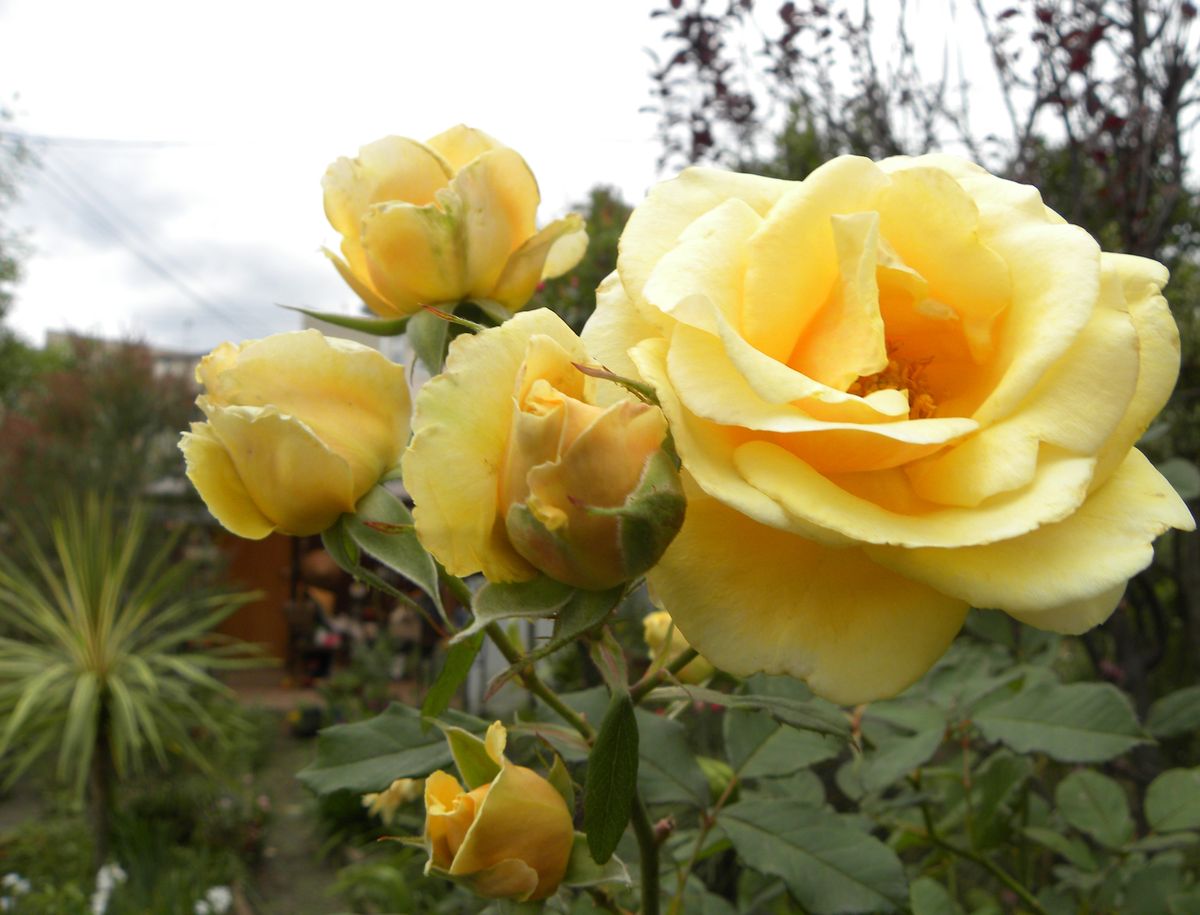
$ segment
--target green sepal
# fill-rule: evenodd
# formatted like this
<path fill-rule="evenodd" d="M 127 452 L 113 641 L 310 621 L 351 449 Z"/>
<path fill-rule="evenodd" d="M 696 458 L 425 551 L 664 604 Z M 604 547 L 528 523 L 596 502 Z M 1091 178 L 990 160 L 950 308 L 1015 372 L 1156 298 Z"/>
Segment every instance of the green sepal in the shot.
<path fill-rule="evenodd" d="M 460 728 L 439 724 L 446 738 L 456 765 L 464 783 L 470 791 L 492 782 L 500 772 L 501 768 L 487 752 L 484 740 Z"/>
<path fill-rule="evenodd" d="M 562 883 L 570 887 L 581 888 L 607 883 L 617 883 L 628 884 L 632 882 L 625 864 L 614 854 L 603 866 L 594 861 L 588 848 L 586 834 L 576 831 L 571 853 Z"/>
<path fill-rule="evenodd" d="M 576 806 L 576 794 L 574 784 L 561 756 L 555 753 L 553 763 L 546 778 L 563 798 L 569 811 L 573 814 Z"/>
<path fill-rule="evenodd" d="M 411 316 L 393 319 L 358 317 L 335 313 L 322 312 L 294 306 L 280 305 L 286 309 L 298 312 L 333 325 L 377 336 L 396 336 L 405 332 Z"/>
<path fill-rule="evenodd" d="M 573 363 L 574 367 L 583 374 L 591 377 L 609 381 L 627 389 L 641 400 L 656 406 L 661 406 L 654 388 L 643 382 L 636 381 L 627 377 L 617 375 L 603 367 L 590 365 L 583 363 Z"/>

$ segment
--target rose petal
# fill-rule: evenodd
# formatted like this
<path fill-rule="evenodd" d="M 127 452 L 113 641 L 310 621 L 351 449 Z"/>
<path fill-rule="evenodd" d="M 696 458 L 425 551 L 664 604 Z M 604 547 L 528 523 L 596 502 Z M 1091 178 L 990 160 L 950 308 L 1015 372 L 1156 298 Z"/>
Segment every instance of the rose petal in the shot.
<path fill-rule="evenodd" d="M 434 150 L 444 159 L 454 172 L 461 170 L 464 166 L 484 153 L 496 148 L 503 148 L 503 144 L 483 131 L 460 124 L 452 127 L 427 140 L 425 145 Z"/>
<path fill-rule="evenodd" d="M 983 545 L 950 549 L 908 549 L 872 548 L 867 551 L 878 563 L 980 607 L 1003 609 L 1036 626 L 1064 631 L 1065 621 L 1075 617 L 1075 611 L 1059 613 L 1055 608 L 1088 600 L 1113 589 L 1147 566 L 1153 558 L 1152 541 L 1171 527 L 1187 531 L 1195 527 L 1187 508 L 1171 486 L 1137 450 L 1131 450 L 1116 472 L 1070 516 L 1017 537 Z"/>
<path fill-rule="evenodd" d="M 414 501 L 416 530 L 423 544 L 451 573 L 462 577 L 480 571 L 493 581 L 529 580 L 535 572 L 511 547 L 497 514 L 499 476 L 506 454 L 513 413 L 513 386 L 531 337 L 537 333 L 549 336 L 582 363 L 587 358 L 574 334 L 556 315 L 544 309 L 520 314 L 484 334 L 459 336 L 451 346 L 444 372 L 425 384 L 415 402 L 412 441 L 402 460 L 404 482 Z"/>
<path fill-rule="evenodd" d="M 831 219 L 834 214 L 870 210 L 888 179 L 869 159 L 845 156 L 833 159 L 813 171 L 802 183 L 787 183 L 788 191 L 766 215 L 766 223 L 751 241 L 745 277 L 744 308 L 739 331 L 750 345 L 779 362 L 787 362 L 798 339 L 829 297 L 838 276 L 838 264 Z"/>
<path fill-rule="evenodd" d="M 342 513 L 355 510 L 355 493 L 351 468 L 346 460 L 330 449 L 300 420 L 279 413 L 272 407 L 217 406 L 201 395 L 196 402 L 206 414 L 215 436 L 224 447 L 247 492 L 251 493 L 257 508 L 282 532 L 296 537 L 320 533 L 334 523 Z"/>
<path fill-rule="evenodd" d="M 273 532 L 275 526 L 254 503 L 223 444 L 218 441 L 209 423 L 191 423 L 191 432 L 183 435 L 180 444 L 187 466 L 186 474 L 212 514 L 225 528 L 238 536 L 253 540 L 263 539 Z"/>
<path fill-rule="evenodd" d="M 573 268 L 586 252 L 587 236 L 582 219 L 578 214 L 571 214 L 566 217 L 551 223 L 525 241 L 509 258 L 489 297 L 513 311 L 520 309 L 530 300 L 540 282 L 547 276 L 557 276 Z"/>
<path fill-rule="evenodd" d="M 437 190 L 446 186 L 452 174 L 445 161 L 426 145 L 407 138 L 390 136 L 361 147 L 357 159 L 339 158 L 329 167 L 322 181 L 326 216 L 335 229 L 348 238 L 358 239 L 362 220 L 371 205 L 388 201 L 401 201 L 419 206 L 432 203 Z"/>
<path fill-rule="evenodd" d="M 449 212 L 433 204 L 420 207 L 402 203 L 380 204 L 368 211 L 363 221 L 363 246 L 373 286 L 399 314 L 411 314 L 423 304 L 451 303 L 461 300 L 466 292 L 466 257 L 461 239 L 458 212 L 461 205 L 447 192 L 440 199 Z"/>
<path fill-rule="evenodd" d="M 815 693 L 848 705 L 895 694 L 920 677 L 947 648 L 965 618 L 966 604 L 884 570 L 856 549 L 832 549 L 755 522 L 711 498 L 690 498 L 683 529 L 648 578 L 656 601 L 669 611 L 686 640 L 717 667 L 739 676 L 761 671 L 786 674 L 806 680 Z M 754 562 L 737 561 L 736 556 L 754 556 Z"/>

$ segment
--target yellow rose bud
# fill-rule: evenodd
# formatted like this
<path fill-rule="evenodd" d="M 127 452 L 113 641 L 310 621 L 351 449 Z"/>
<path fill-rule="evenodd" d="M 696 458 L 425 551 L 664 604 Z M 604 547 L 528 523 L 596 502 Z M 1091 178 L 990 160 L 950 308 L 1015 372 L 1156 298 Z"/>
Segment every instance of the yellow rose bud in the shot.
<path fill-rule="evenodd" d="M 652 664 L 655 669 L 668 665 L 684 652 L 692 647 L 674 625 L 673 620 L 667 611 L 656 611 L 647 615 L 643 620 L 644 639 L 650 651 Z M 697 684 L 711 677 L 715 671 L 713 667 L 703 656 L 698 656 L 677 673 L 678 679 L 686 683 Z"/>
<path fill-rule="evenodd" d="M 589 360 L 577 337 L 552 313 L 539 309 L 476 335 L 459 337 L 452 346 L 445 373 L 429 382 L 419 395 L 414 418 L 414 438 L 403 460 L 405 483 L 414 500 L 416 530 L 423 543 L 454 575 L 482 572 L 494 582 L 532 579 L 538 571 L 576 587 L 599 590 L 613 587 L 651 568 L 682 523 L 684 500 L 676 468 L 663 450 L 666 422 L 659 408 L 630 398 L 618 386 L 586 376 L 575 365 Z"/>
<path fill-rule="evenodd" d="M 970 606 L 999 609 L 1032 626 L 1076 635 L 1103 621 L 1118 605 L 1127 580 L 1152 562 L 1154 539 L 1168 529 L 1193 530 L 1189 509 L 1134 444 L 1167 400 L 1178 373 L 1180 338 L 1163 295 L 1167 269 L 1150 259 L 1103 252 L 1093 238 L 1046 207 L 1035 189 L 999 178 L 964 160 L 933 155 L 873 162 L 852 155 L 832 159 L 799 183 L 696 167 L 656 187 L 628 219 L 615 272 L 597 291 L 597 309 L 582 334 L 588 349 L 610 370 L 653 386 L 670 426 L 690 495 L 684 527 L 647 579 L 652 591 L 694 646 L 721 669 L 740 676 L 760 671 L 803 678 L 821 696 L 852 705 L 895 694 L 924 674 L 951 643 Z"/>
<path fill-rule="evenodd" d="M 395 780 L 383 792 L 363 794 L 362 803 L 370 815 L 379 816 L 385 824 L 389 824 L 403 805 L 421 796 L 423 791 L 423 783 L 422 779 L 400 778 Z"/>
<path fill-rule="evenodd" d="M 369 347 L 309 330 L 277 335 L 236 345 L 225 343 L 201 360 L 195 375 L 208 392 L 196 399 L 208 422 L 194 423 L 179 443 L 187 462 L 187 474 L 215 518 L 234 534 L 258 540 L 275 531 L 297 536 L 319 533 L 333 524 L 342 513 L 354 511 L 355 505 L 397 461 L 409 432 L 410 398 L 403 369 Z"/>
<path fill-rule="evenodd" d="M 412 314 L 423 305 L 446 305 L 472 298 L 496 301 L 512 312 L 526 305 L 541 280 L 561 275 L 577 264 L 586 249 L 587 238 L 581 217 L 574 213 L 537 231 L 535 218 L 540 196 L 534 176 L 520 155 L 483 132 L 459 124 L 423 143 L 400 137 L 390 136 L 363 147 L 355 159 L 339 158 L 327 171 L 323 181 L 325 210 L 331 224 L 342 235 L 341 256 L 325 251 L 341 275 L 371 310 L 386 317 Z"/>
<path fill-rule="evenodd" d="M 545 779 L 526 767 L 514 765 L 503 755 L 506 733 L 499 721 L 490 727 L 486 744 L 489 755 L 501 770 L 492 781 L 467 792 L 455 777 L 439 769 L 427 778 L 425 791 L 426 813 L 425 838 L 429 856 L 425 873 L 438 872 L 461 881 L 481 896 L 523 901 L 544 899 L 554 893 L 564 877 L 574 839 L 572 816 L 561 794 Z"/>

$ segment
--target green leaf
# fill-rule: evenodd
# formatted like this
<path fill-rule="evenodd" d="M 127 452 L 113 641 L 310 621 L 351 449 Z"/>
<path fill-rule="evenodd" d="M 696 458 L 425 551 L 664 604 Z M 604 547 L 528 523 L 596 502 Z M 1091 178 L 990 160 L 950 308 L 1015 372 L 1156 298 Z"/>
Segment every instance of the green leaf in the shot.
<path fill-rule="evenodd" d="M 1055 800 L 1059 811 L 1071 826 L 1090 835 L 1100 843 L 1110 848 L 1119 848 L 1133 837 L 1134 829 L 1125 793 L 1118 783 L 1094 770 L 1083 769 L 1073 772 L 1061 781 L 1055 791 Z"/>
<path fill-rule="evenodd" d="M 688 686 L 672 686 L 656 688 L 646 698 L 646 702 L 672 702 L 682 700 L 718 705 L 731 709 L 764 710 L 778 720 L 801 729 L 848 739 L 850 735 L 850 727 L 848 717 L 835 706 L 823 700 L 817 699 L 800 700 L 787 697 L 757 694 L 730 694 L 707 688 Z"/>
<path fill-rule="evenodd" d="M 779 723 L 766 712 L 732 709 L 726 714 L 723 724 L 727 755 L 731 765 L 741 778 L 757 778 L 787 775 L 837 755 L 843 746 L 835 739 L 809 731 L 804 731 Z"/>
<path fill-rule="evenodd" d="M 1146 730 L 1157 739 L 1194 733 L 1200 727 L 1200 684 L 1170 693 L 1157 701 L 1150 707 L 1146 722 Z"/>
<path fill-rule="evenodd" d="M 590 851 L 595 862 L 602 865 L 610 859 L 630 819 L 637 783 L 639 735 L 633 704 L 628 692 L 618 692 L 613 696 L 589 757 L 585 787 L 584 826 Z"/>
<path fill-rule="evenodd" d="M 344 519 L 344 531 L 363 550 L 422 589 L 431 599 L 440 612 L 442 608 L 436 564 L 417 539 L 411 514 L 401 500 L 381 485 L 377 485 L 358 502 L 355 514 Z M 384 529 L 369 526 L 371 523 L 380 524 Z"/>
<path fill-rule="evenodd" d="M 909 889 L 910 906 L 913 915 L 962 915 L 962 910 L 945 887 L 930 877 L 920 877 L 912 882 Z"/>
<path fill-rule="evenodd" d="M 576 832 L 563 883 L 576 888 L 593 886 L 604 883 L 620 883 L 627 884 L 631 883 L 627 867 L 614 855 L 603 865 L 597 864 L 590 854 L 587 837 L 582 833 Z"/>
<path fill-rule="evenodd" d="M 1142 735 L 1128 697 L 1110 684 L 1080 683 L 1071 685 L 1043 684 L 1030 688 L 979 713 L 973 722 L 988 740 L 1001 741 L 1020 754 L 1037 750 L 1063 762 L 1100 762 L 1113 758 L 1146 741 Z"/>
<path fill-rule="evenodd" d="M 628 673 L 623 650 L 606 626 L 601 631 L 600 636 L 592 641 L 589 646 L 590 657 L 609 689 L 614 692 L 628 689 Z"/>
<path fill-rule="evenodd" d="M 546 778 L 563 798 L 567 806 L 568 811 L 574 813 L 576 805 L 576 797 L 574 784 L 561 756 L 555 753 L 553 763 Z"/>
<path fill-rule="evenodd" d="M 280 306 L 309 316 L 333 325 L 377 336 L 395 336 L 404 332 L 410 318 L 385 319 L 346 315 L 339 313 L 321 312 L 295 306 Z"/>
<path fill-rule="evenodd" d="M 1081 871 L 1094 872 L 1098 866 L 1096 860 L 1086 843 L 1077 838 L 1066 836 L 1050 828 L 1030 826 L 1022 830 L 1024 835 L 1061 856 Z"/>
<path fill-rule="evenodd" d="M 543 575 L 527 581 L 512 583 L 487 583 L 475 594 L 471 608 L 474 615 L 473 623 L 455 635 L 455 640 L 462 640 L 479 632 L 492 622 L 515 618 L 529 619 L 552 616 L 565 606 L 575 594 L 574 588 Z"/>
<path fill-rule="evenodd" d="M 718 816 L 718 823 L 724 828 L 743 862 L 753 869 L 783 878 L 806 911 L 818 915 L 896 911 L 907 902 L 908 892 L 901 863 L 893 851 L 870 835 L 847 825 L 835 816 L 782 800 L 749 800 L 727 807 Z"/>
<path fill-rule="evenodd" d="M 492 782 L 501 771 L 500 765 L 488 754 L 484 740 L 458 727 L 443 727 L 443 732 L 453 758 L 465 785 L 470 791 Z"/>
<path fill-rule="evenodd" d="M 1192 829 L 1200 827 L 1200 768 L 1180 769 L 1164 771 L 1148 787 L 1145 797 L 1145 812 L 1147 821 L 1152 829 L 1161 832 L 1170 832 Z"/>
<path fill-rule="evenodd" d="M 436 680 L 427 692 L 422 705 L 422 715 L 428 718 L 435 718 L 448 708 L 451 701 L 466 678 L 483 644 L 484 634 L 480 632 L 464 640 L 452 643 L 446 653 L 442 668 Z"/>
<path fill-rule="evenodd" d="M 859 776 L 863 786 L 868 791 L 882 791 L 930 760 L 940 747 L 944 738 L 944 731 L 941 726 L 933 730 L 923 731 L 907 737 L 886 741 L 863 755 Z"/>
<path fill-rule="evenodd" d="M 438 375 L 442 370 L 450 332 L 450 322 L 444 318 L 422 308 L 408 319 L 407 338 L 416 356 L 427 368 L 432 375 Z M 443 306 L 441 310 L 452 314 L 455 306 Z"/>
<path fill-rule="evenodd" d="M 399 777 L 424 777 L 434 770 L 450 765 L 452 756 L 448 743 L 440 731 L 423 727 L 419 712 L 409 707 L 394 702 L 383 713 L 364 721 L 330 727 L 321 731 L 318 738 L 316 760 L 296 776 L 318 795 L 343 790 L 361 793 L 382 790 Z M 449 710 L 442 716 L 444 721 L 474 732 L 482 732 L 487 727 L 484 721 Z"/>

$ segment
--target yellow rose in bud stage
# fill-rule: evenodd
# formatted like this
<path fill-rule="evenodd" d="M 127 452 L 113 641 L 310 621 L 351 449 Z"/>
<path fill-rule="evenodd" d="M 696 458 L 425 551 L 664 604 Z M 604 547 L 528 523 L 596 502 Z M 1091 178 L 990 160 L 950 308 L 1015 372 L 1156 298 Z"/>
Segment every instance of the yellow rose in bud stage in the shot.
<path fill-rule="evenodd" d="M 586 250 L 587 236 L 581 217 L 574 213 L 537 231 L 535 217 L 541 197 L 534 176 L 520 155 L 483 132 L 458 125 L 424 142 L 389 136 L 363 147 L 355 159 L 341 158 L 331 165 L 323 180 L 325 210 L 330 223 L 342 235 L 341 256 L 326 252 L 344 279 L 372 311 L 386 317 L 409 315 L 424 305 L 447 305 L 471 298 L 496 301 L 511 312 L 523 308 L 543 279 L 559 276 L 576 265 Z"/>
<path fill-rule="evenodd" d="M 492 781 L 467 792 L 455 777 L 439 769 L 427 778 L 425 791 L 426 813 L 425 838 L 429 856 L 425 873 L 439 872 L 465 883 L 480 896 L 524 901 L 545 899 L 556 891 L 565 874 L 574 839 L 572 816 L 562 796 L 546 779 L 529 769 L 512 763 L 503 755 L 507 732 L 498 720 L 489 728 L 485 742 L 489 756 L 501 769 Z"/>
<path fill-rule="evenodd" d="M 653 189 L 623 230 L 617 270 L 598 290 L 598 307 L 582 335 L 589 352 L 617 374 L 639 378 L 656 389 L 682 461 L 690 505 L 683 529 L 647 580 L 658 605 L 668 610 L 685 638 L 717 667 L 739 676 L 761 671 L 801 677 L 826 698 L 852 704 L 894 694 L 924 674 L 955 637 L 969 605 L 1002 610 L 1036 627 L 1076 634 L 1103 621 L 1118 603 L 1128 578 L 1151 563 L 1153 539 L 1169 528 L 1192 529 L 1193 521 L 1179 497 L 1133 445 L 1168 397 L 1178 372 L 1179 336 L 1161 291 L 1168 272 L 1153 260 L 1102 252 L 1094 239 L 1047 208 L 1037 192 L 950 156 L 871 160 L 834 158 L 799 183 L 695 168 Z"/>
<path fill-rule="evenodd" d="M 529 581 L 539 571 L 575 587 L 597 590 L 611 588 L 644 572 L 656 561 L 682 523 L 684 502 L 675 466 L 663 448 L 667 426 L 660 409 L 632 398 L 616 384 L 587 376 L 575 366 L 589 361 L 576 335 L 552 312 L 540 310 L 519 315 L 497 328 L 458 337 L 451 346 L 445 372 L 424 385 L 416 401 L 413 440 L 403 459 L 404 482 L 414 501 L 415 529 L 424 546 L 453 574 L 463 576 L 481 571 L 493 582 Z"/>
<path fill-rule="evenodd" d="M 386 825 L 392 821 L 400 807 L 422 796 L 423 792 L 423 779 L 400 778 L 393 781 L 383 792 L 364 794 L 361 801 L 369 814 L 379 816 Z"/>
<path fill-rule="evenodd" d="M 248 539 L 261 539 L 274 531 L 297 536 L 319 533 L 332 525 L 396 465 L 409 432 L 410 398 L 403 368 L 372 349 L 347 340 L 326 337 L 313 329 L 238 344 L 223 344 L 201 360 L 195 375 L 207 391 L 196 400 L 208 422 L 194 423 L 179 443 L 187 462 L 187 474 L 215 518 L 230 531 Z"/>
<path fill-rule="evenodd" d="M 650 651 L 652 664 L 655 668 L 660 668 L 669 664 L 691 647 L 674 624 L 669 613 L 665 611 L 656 611 L 647 615 L 643 620 L 644 639 Z M 677 673 L 678 679 L 686 683 L 697 684 L 714 675 L 714 668 L 704 657 L 698 656 Z"/>

